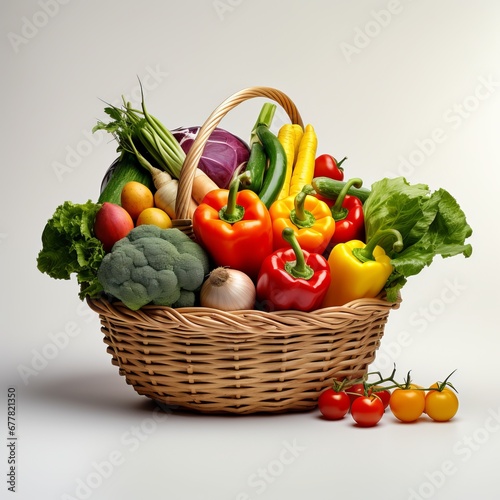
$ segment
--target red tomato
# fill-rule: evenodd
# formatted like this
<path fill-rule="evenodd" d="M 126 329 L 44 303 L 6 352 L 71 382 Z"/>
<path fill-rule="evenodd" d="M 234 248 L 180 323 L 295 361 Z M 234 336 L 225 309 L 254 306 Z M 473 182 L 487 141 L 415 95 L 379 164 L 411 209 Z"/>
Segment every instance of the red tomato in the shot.
<path fill-rule="evenodd" d="M 342 181 L 344 178 L 344 172 L 340 165 L 345 159 L 339 162 L 332 156 L 327 154 L 324 154 L 317 157 L 315 161 L 314 177 L 326 177 L 337 180 Z"/>
<path fill-rule="evenodd" d="M 350 402 L 348 395 L 343 391 L 338 391 L 338 392 L 331 388 L 329 388 L 322 392 L 318 400 L 318 406 L 321 413 L 326 420 L 338 420 L 343 418 L 349 410 Z"/>
<path fill-rule="evenodd" d="M 385 410 L 389 405 L 391 396 L 391 392 L 390 391 L 385 389 L 381 390 L 377 390 L 377 388 L 373 387 L 370 392 L 370 393 L 375 395 L 381 399 Z"/>
<path fill-rule="evenodd" d="M 368 427 L 375 426 L 381 419 L 384 414 L 384 407 L 381 399 L 373 395 L 371 396 L 363 396 L 357 397 L 351 406 L 351 415 L 357 424 L 362 427 Z"/>
<path fill-rule="evenodd" d="M 345 390 L 349 397 L 351 405 L 359 396 L 363 396 L 365 395 L 365 391 L 363 383 L 356 383 L 358 384 L 353 384 L 353 385 L 346 388 L 346 390 Z"/>

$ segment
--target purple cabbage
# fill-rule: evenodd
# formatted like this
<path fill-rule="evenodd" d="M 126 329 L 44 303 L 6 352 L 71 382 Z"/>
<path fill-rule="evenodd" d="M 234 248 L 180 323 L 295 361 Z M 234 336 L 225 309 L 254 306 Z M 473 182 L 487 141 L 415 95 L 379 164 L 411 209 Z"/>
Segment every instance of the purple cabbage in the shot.
<path fill-rule="evenodd" d="M 211 134 L 206 144 L 201 158 L 198 167 L 206 174 L 221 188 L 227 189 L 234 173 L 238 166 L 248 161 L 249 155 L 249 147 L 244 141 L 224 129 L 216 128 Z M 192 145 L 200 128 L 199 126 L 178 128 L 171 131 L 185 153 L 187 153 Z"/>

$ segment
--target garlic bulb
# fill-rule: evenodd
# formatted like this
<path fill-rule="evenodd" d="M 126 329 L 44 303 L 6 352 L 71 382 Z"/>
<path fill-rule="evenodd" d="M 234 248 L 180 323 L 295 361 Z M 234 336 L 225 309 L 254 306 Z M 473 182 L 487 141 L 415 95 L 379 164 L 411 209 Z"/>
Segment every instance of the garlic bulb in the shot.
<path fill-rule="evenodd" d="M 203 284 L 200 293 L 200 302 L 201 306 L 227 311 L 254 309 L 256 295 L 256 291 L 254 283 L 248 275 L 238 270 L 230 268 L 218 267 L 212 271 Z"/>

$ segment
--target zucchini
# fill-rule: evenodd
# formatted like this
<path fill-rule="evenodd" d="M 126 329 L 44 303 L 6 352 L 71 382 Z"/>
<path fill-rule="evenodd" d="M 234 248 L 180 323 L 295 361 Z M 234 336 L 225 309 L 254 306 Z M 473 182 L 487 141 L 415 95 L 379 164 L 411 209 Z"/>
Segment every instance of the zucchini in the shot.
<path fill-rule="evenodd" d="M 312 185 L 315 191 L 320 195 L 326 198 L 332 199 L 336 199 L 339 195 L 346 183 L 346 182 L 333 179 L 326 177 L 315 177 L 312 181 Z M 347 194 L 355 196 L 359 198 L 364 203 L 370 194 L 370 189 L 362 188 L 350 187 Z"/>
<path fill-rule="evenodd" d="M 269 160 L 269 165 L 267 169 L 261 189 L 258 196 L 268 209 L 277 198 L 281 191 L 285 181 L 287 165 L 287 161 L 286 154 L 283 147 L 277 137 L 267 126 L 259 125 L 256 130 L 256 132 L 263 146 L 265 153 Z"/>
<path fill-rule="evenodd" d="M 125 184 L 130 181 L 135 181 L 140 182 L 148 187 L 154 193 L 155 190 L 151 174 L 145 168 L 141 166 L 135 156 L 129 153 L 123 153 L 108 169 L 102 181 L 98 203 L 110 202 L 121 205 L 121 192 Z"/>
<path fill-rule="evenodd" d="M 252 144 L 246 170 L 249 174 L 249 184 L 245 187 L 253 191 L 258 194 L 260 192 L 263 182 L 267 164 L 267 159 L 266 154 L 262 145 L 259 141 Z"/>

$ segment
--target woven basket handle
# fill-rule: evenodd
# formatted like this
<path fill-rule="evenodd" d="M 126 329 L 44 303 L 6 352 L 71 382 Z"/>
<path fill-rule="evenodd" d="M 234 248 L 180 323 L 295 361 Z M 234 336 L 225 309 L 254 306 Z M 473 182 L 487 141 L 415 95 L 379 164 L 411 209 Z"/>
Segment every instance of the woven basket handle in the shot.
<path fill-rule="evenodd" d="M 304 126 L 301 117 L 295 105 L 286 94 L 276 89 L 269 87 L 259 87 L 261 86 L 244 89 L 234 94 L 221 103 L 211 114 L 199 130 L 195 140 L 187 154 L 181 170 L 176 201 L 176 215 L 178 219 L 187 220 L 189 216 L 189 208 L 192 192 L 192 186 L 198 164 L 202 156 L 205 145 L 211 134 L 218 125 L 225 115 L 239 104 L 249 99 L 257 97 L 270 98 L 280 105 L 287 113 L 292 123 Z"/>

